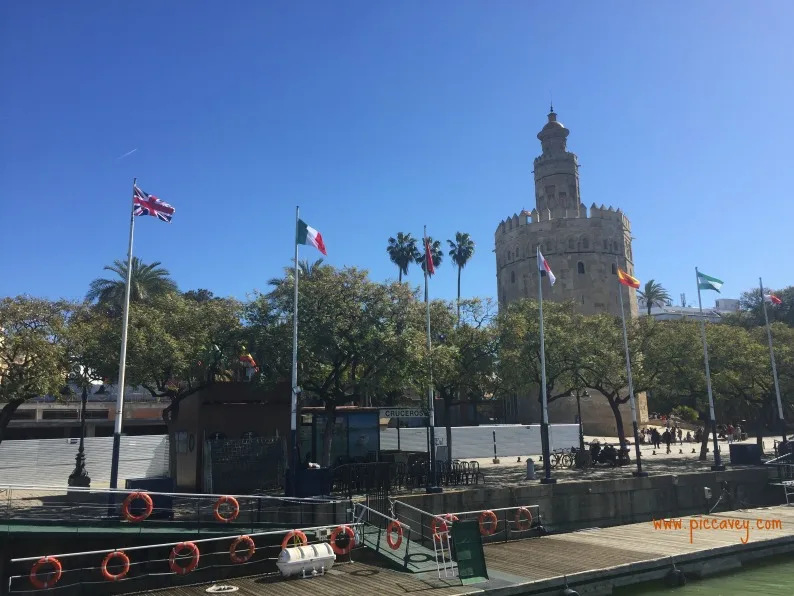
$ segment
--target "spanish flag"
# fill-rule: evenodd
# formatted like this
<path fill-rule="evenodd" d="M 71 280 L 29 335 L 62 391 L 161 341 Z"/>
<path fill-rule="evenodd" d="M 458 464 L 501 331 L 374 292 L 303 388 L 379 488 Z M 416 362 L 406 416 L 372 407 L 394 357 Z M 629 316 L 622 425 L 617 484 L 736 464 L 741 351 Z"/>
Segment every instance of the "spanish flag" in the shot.
<path fill-rule="evenodd" d="M 640 281 L 622 270 L 621 267 L 617 269 L 618 280 L 621 284 L 632 288 L 639 289 L 640 287 Z"/>

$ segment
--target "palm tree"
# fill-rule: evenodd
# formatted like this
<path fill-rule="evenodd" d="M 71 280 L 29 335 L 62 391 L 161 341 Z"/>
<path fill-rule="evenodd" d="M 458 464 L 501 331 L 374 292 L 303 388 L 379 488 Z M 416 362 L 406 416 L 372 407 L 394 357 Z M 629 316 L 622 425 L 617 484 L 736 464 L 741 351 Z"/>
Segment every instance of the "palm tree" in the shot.
<path fill-rule="evenodd" d="M 392 262 L 398 266 L 399 276 L 398 281 L 402 282 L 402 276 L 408 274 L 408 268 L 411 263 L 416 261 L 420 256 L 417 247 L 417 241 L 410 233 L 406 234 L 399 232 L 396 238 L 390 237 L 388 241 L 387 252 Z"/>
<path fill-rule="evenodd" d="M 449 255 L 458 269 L 457 282 L 457 319 L 460 320 L 460 294 L 461 272 L 472 257 L 475 251 L 475 244 L 468 233 L 456 232 L 455 240 L 447 240 L 450 247 Z"/>
<path fill-rule="evenodd" d="M 665 287 L 651 279 L 645 282 L 644 291 L 638 291 L 637 294 L 646 303 L 648 316 L 650 316 L 652 307 L 656 305 L 663 306 L 671 299 Z"/>
<path fill-rule="evenodd" d="M 177 285 L 170 277 L 169 271 L 160 267 L 161 261 L 146 265 L 136 257 L 133 257 L 130 281 L 130 302 L 144 302 L 161 295 L 178 291 Z M 120 310 L 123 306 L 127 273 L 127 263 L 116 259 L 112 265 L 107 266 L 103 269 L 117 273 L 118 279 L 110 279 L 98 278 L 91 282 L 86 298 L 90 302 L 97 301 L 101 304 L 107 305 Z"/>
<path fill-rule="evenodd" d="M 322 267 L 324 260 L 320 258 L 313 262 L 309 262 L 308 259 L 301 259 L 298 263 L 298 271 L 299 279 L 309 277 L 313 275 Z M 293 283 L 294 275 L 294 266 L 284 267 L 285 275 L 283 278 L 272 278 L 268 281 L 268 285 L 278 287 L 283 283 L 288 282 Z"/>
<path fill-rule="evenodd" d="M 440 265 L 443 259 L 443 253 L 441 247 L 441 242 L 437 240 L 433 241 L 432 237 L 428 236 L 427 240 L 430 247 L 430 252 L 433 264 L 435 269 Z M 420 265 L 424 272 L 426 268 L 426 259 L 425 252 L 417 251 L 415 258 L 416 263 Z M 432 273 L 430 273 L 431 277 Z"/>

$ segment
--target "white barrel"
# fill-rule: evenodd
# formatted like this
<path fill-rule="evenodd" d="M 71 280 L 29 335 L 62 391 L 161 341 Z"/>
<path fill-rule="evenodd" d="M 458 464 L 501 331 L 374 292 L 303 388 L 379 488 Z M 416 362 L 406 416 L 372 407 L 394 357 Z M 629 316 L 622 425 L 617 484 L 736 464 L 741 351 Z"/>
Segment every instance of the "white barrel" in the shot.
<path fill-rule="evenodd" d="M 277 565 L 283 576 L 287 577 L 297 575 L 313 575 L 322 574 L 333 567 L 336 557 L 329 543 L 318 543 L 311 545 L 287 548 L 282 550 L 277 561 Z"/>

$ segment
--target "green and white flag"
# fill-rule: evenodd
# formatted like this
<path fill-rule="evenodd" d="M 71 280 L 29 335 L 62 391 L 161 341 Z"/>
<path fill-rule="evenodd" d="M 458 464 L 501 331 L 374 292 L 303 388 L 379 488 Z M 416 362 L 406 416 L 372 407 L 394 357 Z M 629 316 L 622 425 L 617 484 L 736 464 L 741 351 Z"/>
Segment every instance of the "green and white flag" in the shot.
<path fill-rule="evenodd" d="M 714 277 L 709 276 L 699 272 L 697 273 L 698 289 L 703 290 L 713 290 L 720 293 L 720 289 L 724 282 Z"/>

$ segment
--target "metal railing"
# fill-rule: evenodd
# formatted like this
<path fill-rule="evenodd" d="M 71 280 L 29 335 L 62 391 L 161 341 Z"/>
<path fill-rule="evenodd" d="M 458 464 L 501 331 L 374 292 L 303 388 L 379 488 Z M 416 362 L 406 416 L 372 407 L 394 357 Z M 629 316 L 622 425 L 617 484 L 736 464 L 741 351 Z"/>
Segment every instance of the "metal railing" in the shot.
<path fill-rule="evenodd" d="M 546 533 L 542 526 L 539 505 L 519 506 L 440 514 L 432 514 L 397 499 L 390 498 L 392 517 L 402 522 L 409 522 L 414 529 L 413 535 L 415 540 L 430 548 L 435 548 L 435 534 L 449 532 L 454 524 L 455 520 L 475 519 L 479 520 L 488 510 L 497 518 L 495 523 L 491 517 L 489 522 L 484 524 L 487 533 L 483 532 L 483 524 L 480 524 L 484 542 L 517 539 Z"/>
<path fill-rule="evenodd" d="M 255 531 L 270 527 L 277 528 L 340 524 L 348 520 L 350 501 L 345 499 L 298 498 L 267 495 L 230 495 L 162 492 L 132 489 L 106 489 L 0 485 L 0 518 L 9 529 L 18 524 L 43 524 L 108 526 L 113 525 L 142 527 L 151 526 L 173 526 L 176 531 L 210 532 L 216 535 L 222 527 L 234 531 Z M 143 493 L 151 499 L 152 509 L 140 522 L 125 517 L 125 501 L 134 493 Z M 146 514 L 146 503 L 141 497 L 132 501 L 126 509 L 133 517 Z"/>
<path fill-rule="evenodd" d="M 773 480 L 781 481 L 794 480 L 794 452 L 790 452 L 774 458 L 765 462 L 765 465 L 772 467 L 775 471 L 771 478 Z"/>
<path fill-rule="evenodd" d="M 224 577 L 257 574 L 264 574 L 270 581 L 277 581 L 278 575 L 275 564 L 290 533 L 286 530 L 249 533 L 245 535 L 233 534 L 189 541 L 199 550 L 195 570 L 180 574 L 176 568 L 184 568 L 192 559 L 173 554 L 178 543 L 170 542 L 140 546 L 45 555 L 12 559 L 9 563 L 8 594 L 17 594 L 33 592 L 67 594 L 107 594 L 170 587 L 217 579 L 220 571 Z M 328 542 L 339 526 L 321 525 L 299 529 L 307 537 L 307 545 Z M 112 574 L 121 573 L 119 562 L 106 564 L 105 557 L 114 552 L 121 552 L 129 561 L 129 569 L 118 579 L 109 579 L 102 574 L 105 569 Z M 62 570 L 60 574 L 53 573 L 52 563 L 42 563 L 34 576 L 47 586 L 38 590 L 31 580 L 32 573 L 37 564 L 45 558 L 56 559 Z M 361 532 L 361 524 L 345 524 L 356 532 Z M 354 542 L 350 550 L 364 546 Z M 336 555 L 345 559 L 348 555 Z"/>

